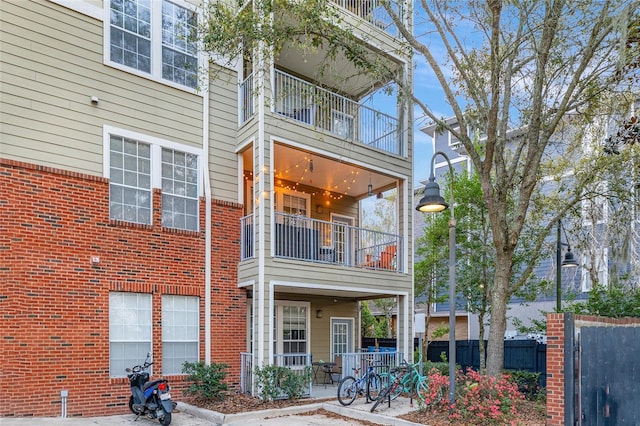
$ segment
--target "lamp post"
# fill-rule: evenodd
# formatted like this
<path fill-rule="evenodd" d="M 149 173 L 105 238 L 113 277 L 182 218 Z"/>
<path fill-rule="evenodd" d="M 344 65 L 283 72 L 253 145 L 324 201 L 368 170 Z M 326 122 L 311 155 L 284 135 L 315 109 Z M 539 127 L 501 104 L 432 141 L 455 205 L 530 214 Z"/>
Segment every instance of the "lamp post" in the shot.
<path fill-rule="evenodd" d="M 429 180 L 425 186 L 424 195 L 416 207 L 417 210 L 423 212 L 440 212 L 450 207 L 449 234 L 449 345 L 449 380 L 450 384 L 449 393 L 449 400 L 450 404 L 455 404 L 455 364 L 456 360 L 455 321 L 455 284 L 456 276 L 455 269 L 456 255 L 455 251 L 456 247 L 456 240 L 455 233 L 456 223 L 454 215 L 453 176 L 454 170 L 448 157 L 442 152 L 438 151 L 433 154 L 431 161 L 431 170 Z M 450 205 L 448 205 L 440 194 L 440 190 L 439 185 L 435 182 L 434 165 L 435 157 L 440 154 L 446 161 L 448 165 L 451 177 Z"/>
<path fill-rule="evenodd" d="M 572 252 L 571 251 L 571 246 L 567 243 L 561 242 L 561 232 L 562 224 L 560 220 L 558 220 L 557 229 L 556 263 L 556 312 L 561 312 L 561 303 L 562 299 L 561 292 L 561 286 L 562 276 L 561 269 L 567 267 L 574 267 L 578 266 L 578 262 L 576 261 Z M 563 246 L 567 246 L 567 252 L 563 261 L 562 259 L 561 252 Z"/>

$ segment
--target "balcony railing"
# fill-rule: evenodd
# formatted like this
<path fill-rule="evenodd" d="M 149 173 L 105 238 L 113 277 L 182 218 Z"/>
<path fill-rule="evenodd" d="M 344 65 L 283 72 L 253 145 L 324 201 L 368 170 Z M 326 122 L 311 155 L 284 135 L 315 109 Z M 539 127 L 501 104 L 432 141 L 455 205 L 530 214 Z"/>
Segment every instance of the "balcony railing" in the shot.
<path fill-rule="evenodd" d="M 302 375 L 311 370 L 312 366 L 311 362 L 312 354 L 290 354 L 274 354 L 274 365 L 287 367 L 297 374 Z M 245 393 L 250 394 L 253 379 L 252 354 L 248 353 L 241 353 L 241 378 L 240 389 L 241 393 Z M 312 391 L 312 380 L 307 385 L 305 392 L 302 396 L 307 397 L 311 395 Z M 281 389 L 280 395 L 275 399 L 285 399 L 288 395 Z"/>
<path fill-rule="evenodd" d="M 242 217 L 241 220 L 241 260 L 249 259 L 254 257 L 254 241 L 253 214 Z"/>
<path fill-rule="evenodd" d="M 288 118 L 329 132 L 339 137 L 357 142 L 395 154 L 400 154 L 401 136 L 398 119 L 303 80 L 285 73 L 279 70 L 275 70 L 274 93 L 274 112 Z"/>
<path fill-rule="evenodd" d="M 330 0 L 334 3 L 389 33 L 394 36 L 398 36 L 399 33 L 397 28 L 383 7 L 381 0 L 366 0 L 362 1 L 352 0 Z M 391 2 L 392 10 L 402 18 L 403 16 L 402 2 Z"/>
<path fill-rule="evenodd" d="M 240 124 L 243 124 L 253 116 L 254 112 L 253 80 L 253 76 L 251 73 L 240 85 L 240 109 L 241 107 L 240 116 Z"/>
<path fill-rule="evenodd" d="M 275 212 L 274 257 L 307 261 L 317 263 L 330 264 L 376 270 L 403 272 L 402 236 L 343 224 L 313 219 L 304 216 L 287 214 Z M 253 257 L 253 216 L 249 215 L 244 217 L 241 222 L 242 261 Z"/>

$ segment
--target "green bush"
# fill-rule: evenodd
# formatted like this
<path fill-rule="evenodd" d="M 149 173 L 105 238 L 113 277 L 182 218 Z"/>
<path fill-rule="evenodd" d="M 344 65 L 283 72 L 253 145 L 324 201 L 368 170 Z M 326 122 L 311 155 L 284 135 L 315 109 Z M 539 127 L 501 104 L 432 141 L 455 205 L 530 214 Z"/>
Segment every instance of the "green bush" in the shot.
<path fill-rule="evenodd" d="M 224 391 L 228 390 L 228 385 L 222 381 L 226 378 L 228 365 L 224 363 L 212 363 L 207 366 L 203 361 L 193 363 L 189 362 L 184 362 L 182 368 L 182 372 L 188 375 L 187 380 L 193 382 L 183 393 L 195 394 L 206 399 L 213 399 L 224 400 Z"/>
<path fill-rule="evenodd" d="M 271 365 L 261 367 L 257 367 L 255 370 L 256 383 L 258 387 L 260 398 L 266 401 L 271 401 L 277 399 L 281 399 L 285 397 L 289 399 L 298 399 L 303 396 L 311 381 L 312 377 L 312 371 L 310 367 L 306 367 L 302 373 L 294 371 L 287 367 Z"/>
<path fill-rule="evenodd" d="M 518 390 L 529 400 L 536 400 L 540 398 L 540 393 L 544 394 L 539 384 L 540 377 L 541 373 L 537 372 L 531 372 L 523 370 L 510 370 L 505 372 L 518 387 Z"/>

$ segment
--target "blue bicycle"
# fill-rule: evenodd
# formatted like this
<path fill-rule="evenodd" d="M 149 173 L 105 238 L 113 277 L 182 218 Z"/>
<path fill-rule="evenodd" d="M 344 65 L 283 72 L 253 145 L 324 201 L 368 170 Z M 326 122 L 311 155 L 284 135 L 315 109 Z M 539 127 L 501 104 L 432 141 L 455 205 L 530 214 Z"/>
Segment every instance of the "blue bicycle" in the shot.
<path fill-rule="evenodd" d="M 357 379 L 353 376 L 346 376 L 339 382 L 337 395 L 339 401 L 343 406 L 347 406 L 353 403 L 358 396 L 366 395 L 366 403 L 375 401 L 378 397 L 380 391 L 384 386 L 382 377 L 376 371 L 376 366 L 370 364 L 366 369 L 365 375 Z M 354 375 L 358 376 L 360 369 L 354 368 Z"/>

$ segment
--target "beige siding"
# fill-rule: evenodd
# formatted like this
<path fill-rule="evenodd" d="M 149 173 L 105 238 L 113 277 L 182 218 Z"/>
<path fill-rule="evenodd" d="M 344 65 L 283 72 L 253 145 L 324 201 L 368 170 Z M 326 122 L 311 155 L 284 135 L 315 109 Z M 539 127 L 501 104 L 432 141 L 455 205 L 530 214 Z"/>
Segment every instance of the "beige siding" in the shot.
<path fill-rule="evenodd" d="M 212 73 L 214 77 L 210 87 L 209 95 L 210 99 L 210 123 L 209 136 L 210 150 L 209 159 L 211 175 L 212 194 L 214 198 L 238 203 L 238 193 L 242 193 L 242 188 L 238 188 L 238 180 L 240 172 L 238 168 L 238 156 L 235 151 L 238 122 L 237 106 L 238 88 L 236 73 L 225 69 L 214 68 Z"/>
<path fill-rule="evenodd" d="M 6 158 L 102 176 L 102 129 L 105 124 L 196 147 L 202 146 L 202 100 L 200 96 L 103 65 L 102 22 L 54 3 L 43 0 L 26 1 L 16 0 L 5 0 L 0 3 L 0 23 L 3 33 L 0 49 L 2 53 L 2 69 L 0 155 Z M 90 103 L 91 95 L 99 98 L 98 106 Z"/>

